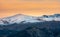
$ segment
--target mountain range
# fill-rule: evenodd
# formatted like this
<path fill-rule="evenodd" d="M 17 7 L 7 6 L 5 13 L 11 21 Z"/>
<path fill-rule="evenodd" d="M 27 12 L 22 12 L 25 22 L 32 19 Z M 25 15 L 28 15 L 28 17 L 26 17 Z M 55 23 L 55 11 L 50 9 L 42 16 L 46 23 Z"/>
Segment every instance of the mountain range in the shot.
<path fill-rule="evenodd" d="M 25 15 L 21 14 L 16 14 L 16 15 L 8 17 L 0 18 L 0 25 L 5 25 L 17 23 L 17 24 L 22 23 L 32 23 L 39 22 L 52 21 L 60 21 L 60 14 L 49 15 L 37 16 L 39 17 Z"/>
<path fill-rule="evenodd" d="M 39 17 L 25 15 L 21 14 L 19 14 L 12 16 L 8 17 L 0 18 L 0 37 L 60 37 L 60 14 L 49 15 L 37 16 Z"/>

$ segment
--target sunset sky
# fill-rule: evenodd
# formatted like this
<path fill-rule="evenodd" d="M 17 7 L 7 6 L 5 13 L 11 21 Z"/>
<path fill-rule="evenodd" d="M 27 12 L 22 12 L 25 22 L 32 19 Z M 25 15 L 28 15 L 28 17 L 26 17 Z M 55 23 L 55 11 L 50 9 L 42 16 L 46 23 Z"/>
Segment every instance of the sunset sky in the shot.
<path fill-rule="evenodd" d="M 0 18 L 10 16 L 17 14 L 23 14 L 28 15 L 35 16 L 48 15 L 58 13 L 60 13 L 60 1 L 58 0 L 0 0 Z"/>

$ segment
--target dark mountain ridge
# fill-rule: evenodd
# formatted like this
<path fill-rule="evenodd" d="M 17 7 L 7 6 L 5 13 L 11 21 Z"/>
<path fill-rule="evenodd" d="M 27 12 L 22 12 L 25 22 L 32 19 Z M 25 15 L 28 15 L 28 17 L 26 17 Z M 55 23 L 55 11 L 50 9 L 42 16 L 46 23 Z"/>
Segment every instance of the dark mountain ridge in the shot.
<path fill-rule="evenodd" d="M 30 16 L 19 14 L 14 16 L 13 16 L 0 19 L 0 37 L 60 37 L 60 14 L 48 15 L 44 15 L 40 17 L 41 16 L 37 17 Z"/>
<path fill-rule="evenodd" d="M 50 22 L 47 21 L 45 22 L 39 22 L 33 23 L 29 23 L 21 24 L 23 23 L 17 24 L 16 23 L 12 25 L 9 25 L 5 26 L 7 25 L 0 26 L 0 36 L 3 37 L 60 37 L 59 34 L 60 36 L 60 21 L 48 21 Z M 2 28 L 2 29 L 1 30 L 1 28 Z"/>

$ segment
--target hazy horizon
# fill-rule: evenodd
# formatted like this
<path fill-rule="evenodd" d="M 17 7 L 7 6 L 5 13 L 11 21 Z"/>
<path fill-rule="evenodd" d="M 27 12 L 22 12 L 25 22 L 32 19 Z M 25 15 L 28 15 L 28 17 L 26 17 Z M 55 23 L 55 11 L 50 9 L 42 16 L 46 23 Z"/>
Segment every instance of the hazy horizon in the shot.
<path fill-rule="evenodd" d="M 60 1 L 58 0 L 0 0 L 0 18 L 11 16 L 18 14 L 23 14 L 33 16 L 37 16 L 46 15 L 59 14 L 60 14 Z"/>

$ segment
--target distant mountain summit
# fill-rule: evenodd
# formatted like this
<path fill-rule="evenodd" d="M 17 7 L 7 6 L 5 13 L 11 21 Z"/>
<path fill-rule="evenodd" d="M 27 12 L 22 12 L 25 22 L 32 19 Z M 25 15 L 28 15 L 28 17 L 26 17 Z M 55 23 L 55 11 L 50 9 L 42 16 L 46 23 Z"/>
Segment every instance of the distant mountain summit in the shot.
<path fill-rule="evenodd" d="M 59 17 L 60 17 L 60 14 L 55 14 L 52 16 Z"/>
<path fill-rule="evenodd" d="M 31 23 L 35 22 L 39 22 L 41 21 L 37 20 L 37 17 L 29 16 L 21 14 L 18 14 L 13 16 L 0 19 L 0 24 L 6 25 L 4 24 L 9 24 L 18 23 L 16 24 L 21 23 L 29 23 L 27 22 Z"/>
<path fill-rule="evenodd" d="M 60 14 L 56 14 L 52 15 L 44 15 L 40 17 L 47 17 L 45 18 L 54 17 L 52 18 L 56 17 L 60 17 Z"/>
<path fill-rule="evenodd" d="M 44 15 L 39 18 L 45 21 L 60 21 L 60 14 L 56 14 L 52 15 Z"/>
<path fill-rule="evenodd" d="M 5 25 L 17 23 L 17 24 L 22 23 L 31 23 L 40 22 L 51 21 L 55 20 L 53 21 L 60 21 L 60 14 L 48 15 L 38 16 L 40 17 L 31 16 L 20 14 L 18 14 L 13 16 L 7 17 L 0 19 L 0 25 Z"/>

